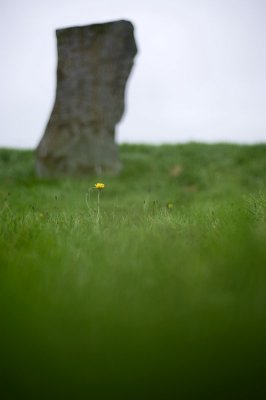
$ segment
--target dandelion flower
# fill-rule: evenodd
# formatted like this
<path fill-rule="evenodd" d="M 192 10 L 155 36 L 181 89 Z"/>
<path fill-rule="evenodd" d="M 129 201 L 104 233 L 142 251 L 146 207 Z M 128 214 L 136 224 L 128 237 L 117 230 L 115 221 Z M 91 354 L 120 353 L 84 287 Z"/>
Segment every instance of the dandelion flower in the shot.
<path fill-rule="evenodd" d="M 95 186 L 96 189 L 101 190 L 105 187 L 105 184 L 103 183 L 96 183 Z"/>
<path fill-rule="evenodd" d="M 88 191 L 85 196 L 85 200 L 88 208 L 90 208 L 89 204 L 90 198 L 90 192 L 95 189 L 97 189 L 97 221 L 99 224 L 100 216 L 100 192 L 104 189 L 105 185 L 104 183 L 98 182 L 99 183 L 95 183 L 94 186 L 89 188 Z"/>

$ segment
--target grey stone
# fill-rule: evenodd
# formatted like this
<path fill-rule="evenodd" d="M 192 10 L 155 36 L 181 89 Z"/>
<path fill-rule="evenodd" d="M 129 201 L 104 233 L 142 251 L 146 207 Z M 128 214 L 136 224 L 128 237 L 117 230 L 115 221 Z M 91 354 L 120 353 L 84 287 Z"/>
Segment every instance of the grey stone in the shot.
<path fill-rule="evenodd" d="M 122 117 L 124 110 L 124 100 L 126 83 L 133 65 L 133 61 L 137 51 L 134 35 L 133 25 L 128 21 L 121 20 L 107 23 L 61 29 L 56 31 L 58 54 L 56 98 L 54 106 L 44 134 L 36 150 L 37 159 L 36 166 L 36 171 L 39 176 L 46 177 L 85 175 L 91 173 L 102 174 L 100 173 L 116 174 L 121 168 L 117 146 L 115 142 L 115 127 Z"/>

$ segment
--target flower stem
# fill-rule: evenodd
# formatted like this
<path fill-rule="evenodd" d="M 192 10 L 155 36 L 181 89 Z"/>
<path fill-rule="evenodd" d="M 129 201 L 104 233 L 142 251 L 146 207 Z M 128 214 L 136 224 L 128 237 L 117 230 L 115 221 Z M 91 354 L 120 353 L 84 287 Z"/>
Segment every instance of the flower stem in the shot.
<path fill-rule="evenodd" d="M 98 205 L 97 209 L 98 207 L 97 212 L 97 218 L 99 224 L 100 210 L 99 206 L 100 200 L 100 190 L 98 190 L 98 198 L 97 207 Z"/>

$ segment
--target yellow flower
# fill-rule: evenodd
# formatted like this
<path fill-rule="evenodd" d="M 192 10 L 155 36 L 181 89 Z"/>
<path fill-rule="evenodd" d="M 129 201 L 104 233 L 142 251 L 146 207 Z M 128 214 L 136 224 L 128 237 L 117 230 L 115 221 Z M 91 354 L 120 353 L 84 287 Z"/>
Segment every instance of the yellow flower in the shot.
<path fill-rule="evenodd" d="M 105 184 L 103 183 L 96 183 L 95 186 L 96 189 L 100 190 L 104 188 L 105 186 Z"/>
<path fill-rule="evenodd" d="M 169 202 L 167 204 L 167 208 L 170 209 L 174 208 L 173 207 L 173 203 Z"/>

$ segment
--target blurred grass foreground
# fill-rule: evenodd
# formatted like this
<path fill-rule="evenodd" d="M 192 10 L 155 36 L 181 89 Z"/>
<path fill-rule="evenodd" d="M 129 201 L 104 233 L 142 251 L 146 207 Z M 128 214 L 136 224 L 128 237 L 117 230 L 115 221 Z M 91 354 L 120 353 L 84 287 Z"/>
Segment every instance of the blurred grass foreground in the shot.
<path fill-rule="evenodd" d="M 34 152 L 0 149 L 0 198 L 1 202 L 0 265 L 0 399 L 161 399 L 265 399 L 266 386 L 266 145 L 243 146 L 192 144 L 166 146 L 122 145 L 120 149 L 124 170 L 118 178 L 96 177 L 87 179 L 38 180 L 34 175 Z M 97 223 L 97 195 L 92 191 L 88 209 L 85 200 L 86 191 L 98 181 L 106 183 L 100 197 L 100 219 Z"/>

